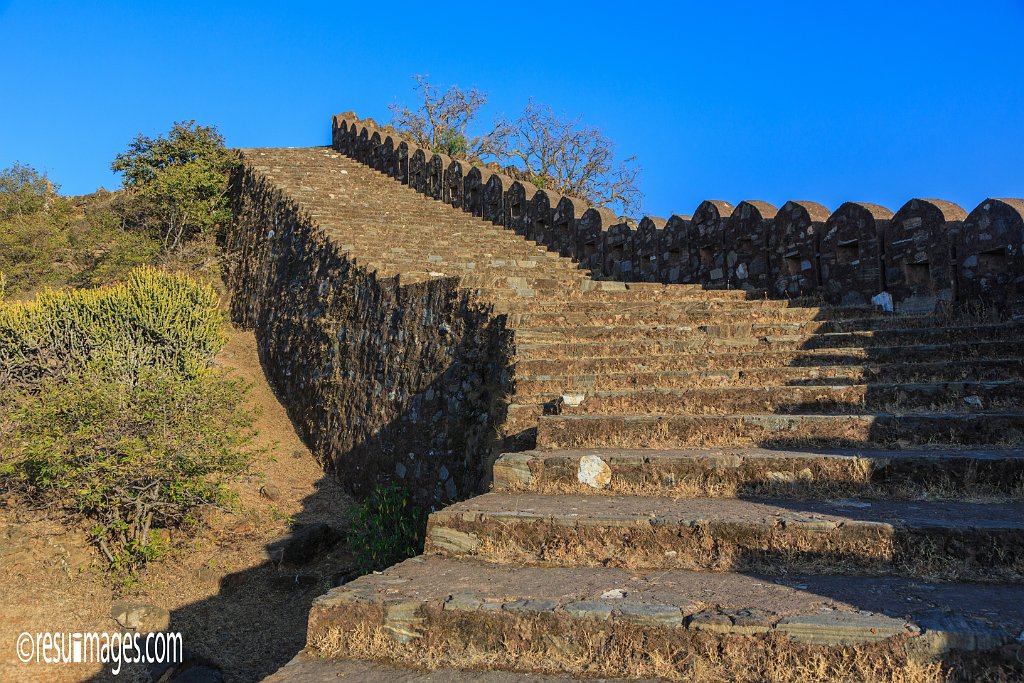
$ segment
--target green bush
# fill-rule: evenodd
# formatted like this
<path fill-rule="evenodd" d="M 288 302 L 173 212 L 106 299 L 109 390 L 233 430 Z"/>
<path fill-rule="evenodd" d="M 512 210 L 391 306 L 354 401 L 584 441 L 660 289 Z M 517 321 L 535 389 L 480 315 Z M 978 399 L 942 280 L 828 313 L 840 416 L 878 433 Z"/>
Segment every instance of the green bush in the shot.
<path fill-rule="evenodd" d="M 227 484 L 245 471 L 251 458 L 251 417 L 243 406 L 246 386 L 211 367 L 212 359 L 225 343 L 216 293 L 188 277 L 145 268 L 133 271 L 125 283 L 93 290 L 46 291 L 31 302 L 0 302 L 0 486 L 17 491 L 39 504 L 59 506 L 90 521 L 92 537 L 118 575 L 128 577 L 168 547 L 168 537 L 160 529 L 193 529 L 202 505 L 226 505 L 232 500 Z"/>
<path fill-rule="evenodd" d="M 168 366 L 183 376 L 193 376 L 205 367 L 226 341 L 221 330 L 223 314 L 218 307 L 218 297 L 212 289 L 186 276 L 167 273 L 151 268 L 133 270 L 125 283 L 89 290 L 45 291 L 31 302 L 8 302 L 0 307 L 0 381 L 28 388 L 47 376 L 64 374 L 71 369 L 85 367 L 95 358 L 115 353 L 121 358 L 120 370 L 130 375 L 144 368 Z"/>
<path fill-rule="evenodd" d="M 168 545 L 168 538 L 157 529 L 192 529 L 197 523 L 197 511 L 204 505 L 226 505 L 232 500 L 228 483 L 248 468 L 251 419 L 242 407 L 246 386 L 211 370 L 184 376 L 171 367 L 148 367 L 130 376 L 118 367 L 122 359 L 112 352 L 61 378 L 48 378 L 35 395 L 23 397 L 12 409 L 12 448 L 8 456 L 0 455 L 0 475 L 10 487 L 23 490 L 32 500 L 63 507 L 91 521 L 91 535 L 117 574 L 128 577 L 146 562 L 159 556 Z"/>
<path fill-rule="evenodd" d="M 367 498 L 353 507 L 348 541 L 358 569 L 365 573 L 382 569 L 422 552 L 425 532 L 426 516 L 423 510 L 414 504 L 408 491 L 395 487 L 377 486 Z"/>

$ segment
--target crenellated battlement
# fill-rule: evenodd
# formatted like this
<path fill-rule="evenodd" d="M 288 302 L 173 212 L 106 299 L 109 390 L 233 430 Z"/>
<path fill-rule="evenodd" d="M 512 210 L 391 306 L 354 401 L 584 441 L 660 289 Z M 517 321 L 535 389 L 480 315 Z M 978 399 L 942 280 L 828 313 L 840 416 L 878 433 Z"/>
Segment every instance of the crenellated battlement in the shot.
<path fill-rule="evenodd" d="M 845 202 L 834 213 L 812 201 L 787 201 L 780 209 L 764 201 L 746 200 L 734 205 L 722 200 L 704 200 L 690 216 L 645 217 L 638 222 L 512 178 L 496 170 L 422 149 L 372 122 L 349 112 L 333 117 L 332 147 L 431 197 L 513 231 L 577 261 L 597 277 L 632 282 L 657 282 L 765 292 L 772 297 L 818 296 L 832 303 L 861 304 L 883 291 L 890 293 L 898 310 L 927 311 L 951 304 L 984 305 L 1010 309 L 1024 299 L 1024 200 L 988 198 L 969 213 L 951 201 L 912 198 L 895 213 L 877 204 Z"/>

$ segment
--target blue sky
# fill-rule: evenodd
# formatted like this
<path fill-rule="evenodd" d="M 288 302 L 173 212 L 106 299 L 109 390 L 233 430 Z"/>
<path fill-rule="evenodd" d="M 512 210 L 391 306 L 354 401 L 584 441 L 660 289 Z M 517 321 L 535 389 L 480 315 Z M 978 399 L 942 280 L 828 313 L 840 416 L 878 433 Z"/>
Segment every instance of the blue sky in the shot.
<path fill-rule="evenodd" d="M 624 152 L 639 156 L 648 214 L 690 213 L 702 199 L 816 200 L 833 209 L 846 200 L 877 202 L 895 210 L 913 196 L 949 199 L 970 210 L 988 195 L 1024 197 L 1024 0 L 950 1 L 584 3 L 393 3 L 133 2 L 0 2 L 0 38 L 6 65 L 0 78 L 0 168 L 17 160 L 46 170 L 70 195 L 118 185 L 108 163 L 139 131 L 156 135 L 181 118 L 219 125 L 231 146 L 303 146 L 329 144 L 329 115 L 345 110 L 387 121 L 389 102 L 413 99 L 411 74 L 427 73 L 437 82 L 477 86 L 490 94 L 489 113 L 515 113 L 532 97 L 602 128 Z"/>

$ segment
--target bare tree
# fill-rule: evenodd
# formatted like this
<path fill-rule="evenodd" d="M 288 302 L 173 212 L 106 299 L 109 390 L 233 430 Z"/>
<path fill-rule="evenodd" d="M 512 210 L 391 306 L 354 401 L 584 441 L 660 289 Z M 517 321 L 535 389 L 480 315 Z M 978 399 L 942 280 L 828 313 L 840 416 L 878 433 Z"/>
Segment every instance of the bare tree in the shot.
<path fill-rule="evenodd" d="M 504 165 L 511 164 L 510 175 L 532 182 L 539 187 L 584 200 L 596 206 L 613 208 L 623 214 L 639 210 L 643 196 L 638 187 L 639 167 L 634 156 L 617 162 L 615 144 L 597 128 L 584 124 L 581 117 L 574 118 L 560 117 L 548 106 L 538 104 L 531 100 L 521 115 L 513 121 L 503 117 L 496 120 L 488 133 L 477 137 L 469 137 L 468 129 L 477 120 L 488 96 L 475 88 L 465 91 L 454 84 L 445 90 L 430 84 L 426 75 L 415 75 L 416 88 L 421 102 L 415 109 L 396 103 L 390 106 L 393 127 L 408 136 L 419 146 L 452 156 L 481 162 L 496 161 Z"/>
<path fill-rule="evenodd" d="M 397 130 L 409 136 L 417 145 L 455 157 L 480 160 L 495 156 L 493 132 L 482 136 L 470 137 L 467 130 L 477 117 L 487 100 L 487 94 L 475 88 L 465 90 L 456 85 L 452 85 L 442 92 L 441 88 L 428 82 L 429 75 L 415 75 L 416 87 L 421 103 L 414 109 L 396 102 L 388 106 L 393 115 L 391 125 Z"/>
<path fill-rule="evenodd" d="M 638 211 L 643 198 L 638 186 L 640 169 L 635 156 L 616 162 L 615 143 L 596 128 L 585 124 L 581 117 L 571 118 L 557 116 L 549 106 L 537 104 L 532 99 L 516 121 L 501 121 L 497 127 L 499 159 L 512 161 L 521 166 L 526 175 L 539 187 L 584 200 L 596 206 L 613 208 L 624 214 Z"/>

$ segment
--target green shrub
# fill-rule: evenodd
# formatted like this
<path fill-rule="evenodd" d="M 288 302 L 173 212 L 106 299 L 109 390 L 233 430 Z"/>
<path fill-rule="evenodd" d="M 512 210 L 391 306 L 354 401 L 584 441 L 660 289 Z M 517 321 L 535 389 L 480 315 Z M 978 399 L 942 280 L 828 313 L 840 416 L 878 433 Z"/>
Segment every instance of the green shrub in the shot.
<path fill-rule="evenodd" d="M 57 186 L 51 182 L 45 173 L 37 171 L 34 167 L 15 162 L 11 167 L 0 170 L 0 221 L 40 212 L 49 207 L 56 198 Z"/>
<path fill-rule="evenodd" d="M 28 388 L 47 376 L 64 374 L 70 370 L 88 365 L 93 359 L 115 353 L 121 358 L 120 370 L 130 375 L 144 368 L 168 366 L 184 376 L 193 376 L 205 367 L 225 342 L 221 327 L 223 320 L 215 291 L 186 276 L 166 273 L 150 268 L 133 270 L 125 283 L 92 290 L 45 291 L 29 302 L 9 302 L 0 306 L 0 381 Z"/>
<path fill-rule="evenodd" d="M 193 529 L 202 505 L 226 505 L 232 500 L 227 484 L 246 470 L 251 457 L 251 417 L 243 406 L 246 386 L 211 367 L 212 359 L 225 343 L 216 293 L 188 277 L 145 268 L 133 271 L 125 283 L 96 289 L 46 292 L 29 302 L 0 302 L 0 486 L 18 491 L 39 504 L 59 506 L 89 520 L 93 539 L 119 577 L 129 577 L 146 562 L 159 556 L 169 545 L 163 529 Z"/>
<path fill-rule="evenodd" d="M 117 575 L 130 576 L 146 562 L 159 556 L 168 545 L 168 537 L 157 529 L 193 529 L 201 505 L 228 505 L 232 498 L 227 483 L 246 471 L 250 458 L 251 419 L 242 406 L 246 386 L 211 369 L 184 376 L 171 366 L 152 366 L 126 373 L 121 366 L 125 359 L 113 350 L 65 376 L 46 379 L 35 395 L 25 395 L 12 407 L 11 451 L 0 455 L 0 479 L 37 502 L 59 506 L 90 520 L 91 535 Z"/>
<path fill-rule="evenodd" d="M 229 172 L 238 162 L 238 157 L 225 147 L 224 140 L 215 126 L 203 126 L 189 121 L 175 123 L 167 135 L 154 138 L 139 134 L 125 152 L 119 153 L 111 165 L 113 171 L 122 173 L 127 194 L 120 211 L 128 227 L 146 232 L 159 238 L 165 250 L 175 251 L 196 237 L 211 236 L 215 228 L 227 224 L 231 215 L 226 193 Z"/>
<path fill-rule="evenodd" d="M 358 569 L 365 573 L 382 569 L 422 552 L 425 532 L 426 516 L 423 510 L 414 504 L 408 491 L 395 487 L 377 486 L 367 498 L 353 507 L 348 541 Z"/>

